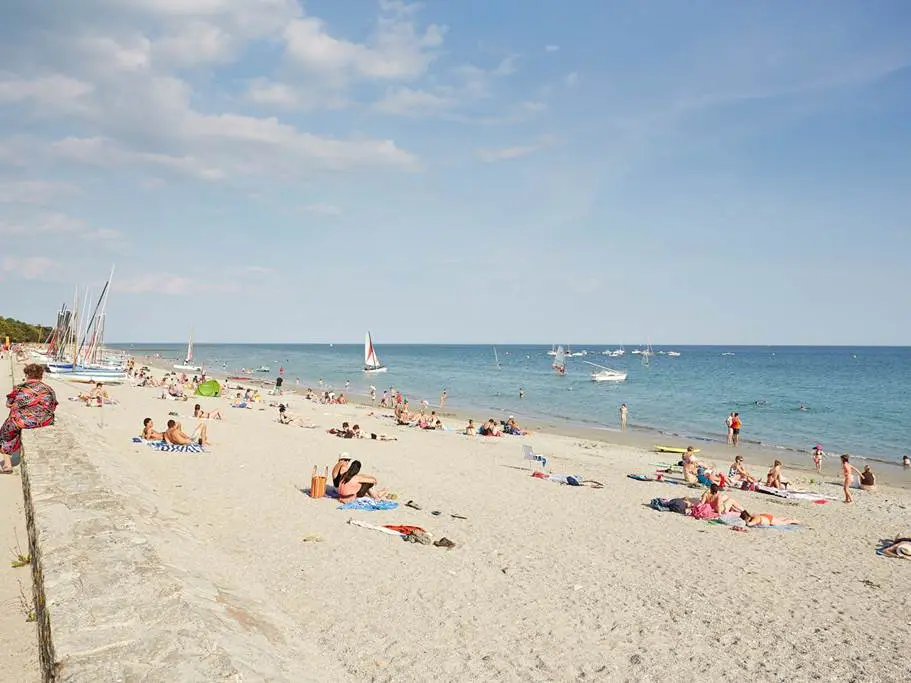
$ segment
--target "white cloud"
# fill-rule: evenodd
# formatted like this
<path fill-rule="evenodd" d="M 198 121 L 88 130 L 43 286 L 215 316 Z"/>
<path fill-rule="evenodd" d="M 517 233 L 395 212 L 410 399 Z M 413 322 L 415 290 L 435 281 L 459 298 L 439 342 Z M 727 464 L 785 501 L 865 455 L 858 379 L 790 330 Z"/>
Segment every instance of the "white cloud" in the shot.
<path fill-rule="evenodd" d="M 343 83 L 352 78 L 383 79 L 410 79 L 422 75 L 436 56 L 434 50 L 442 44 L 447 27 L 433 24 L 420 31 L 409 17 L 414 11 L 402 12 L 398 9 L 406 6 L 402 3 L 386 2 L 380 7 L 393 15 L 381 17 L 377 22 L 376 29 L 367 42 L 361 43 L 331 36 L 325 22 L 315 17 L 307 16 L 291 21 L 284 31 L 287 54 L 293 63 L 337 83 Z"/>
<path fill-rule="evenodd" d="M 579 80 L 579 74 L 576 72 L 572 72 L 567 74 L 564 80 L 567 87 L 574 87 L 578 84 Z"/>
<path fill-rule="evenodd" d="M 545 50 L 547 53 L 551 53 L 559 51 L 560 47 L 557 45 L 553 44 L 549 44 L 545 46 Z"/>
<path fill-rule="evenodd" d="M 15 222 L 0 221 L 0 236 L 22 237 L 26 238 L 52 235 L 59 239 L 69 236 L 91 241 L 117 241 L 123 236 L 119 231 L 111 229 L 91 229 L 83 221 L 61 213 L 51 213 L 35 216 L 28 220 L 19 220 Z"/>
<path fill-rule="evenodd" d="M 338 89 L 321 87 L 317 84 L 309 84 L 305 86 L 295 86 L 282 82 L 260 78 L 253 81 L 244 96 L 247 101 L 262 106 L 288 110 L 343 109 L 351 105 Z"/>
<path fill-rule="evenodd" d="M 58 263 L 51 259 L 44 257 L 25 257 L 5 256 L 0 263 L 0 272 L 7 274 L 13 274 L 19 277 L 30 280 L 36 280 L 41 279 L 49 273 L 58 267 Z"/>
<path fill-rule="evenodd" d="M 32 101 L 37 105 L 51 107 L 57 110 L 67 111 L 82 107 L 85 99 L 94 89 L 93 85 L 64 75 L 54 74 L 30 79 L 22 78 L 14 75 L 10 75 L 0 78 L 0 103 L 14 104 Z"/>
<path fill-rule="evenodd" d="M 28 180 L 26 181 L 0 181 L 0 203 L 20 204 L 43 205 L 62 196 L 69 195 L 75 193 L 75 187 L 69 183 L 54 181 Z"/>
<path fill-rule="evenodd" d="M 528 155 L 538 150 L 539 146 L 517 146 L 494 149 L 486 149 L 478 150 L 477 154 L 480 159 L 486 163 L 490 163 L 505 160 L 513 159 Z"/>
<path fill-rule="evenodd" d="M 342 210 L 340 207 L 326 203 L 313 203 L 299 207 L 304 211 L 310 213 L 327 216 L 342 215 Z"/>
<path fill-rule="evenodd" d="M 405 116 L 420 117 L 436 114 L 453 108 L 458 105 L 458 100 L 453 97 L 421 90 L 410 89 L 406 85 L 387 89 L 385 96 L 374 104 L 373 108 L 380 113 Z"/>

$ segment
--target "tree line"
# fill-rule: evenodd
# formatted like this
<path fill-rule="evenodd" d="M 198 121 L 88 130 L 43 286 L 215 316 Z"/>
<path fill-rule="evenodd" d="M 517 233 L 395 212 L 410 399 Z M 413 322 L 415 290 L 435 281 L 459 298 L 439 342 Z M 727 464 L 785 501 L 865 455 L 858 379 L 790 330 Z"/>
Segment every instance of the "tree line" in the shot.
<path fill-rule="evenodd" d="M 29 324 L 15 319 L 0 317 L 0 344 L 4 343 L 7 336 L 10 338 L 11 342 L 43 342 L 47 339 L 53 328 L 37 325 Z"/>

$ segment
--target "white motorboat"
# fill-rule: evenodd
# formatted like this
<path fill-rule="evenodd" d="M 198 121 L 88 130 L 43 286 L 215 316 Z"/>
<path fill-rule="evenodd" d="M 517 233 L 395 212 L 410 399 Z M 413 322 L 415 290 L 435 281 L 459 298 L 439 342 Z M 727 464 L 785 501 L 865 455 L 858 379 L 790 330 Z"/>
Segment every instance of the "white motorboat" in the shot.
<path fill-rule="evenodd" d="M 616 370 L 594 363 L 587 361 L 583 361 L 597 369 L 592 372 L 591 377 L 592 381 L 599 382 L 621 382 L 625 381 L 627 377 L 627 373 L 622 371 Z"/>
<path fill-rule="evenodd" d="M 388 368 L 381 364 L 372 343 L 371 333 L 367 330 L 365 337 L 365 351 L 364 372 L 371 374 L 386 372 Z"/>
<path fill-rule="evenodd" d="M 680 352 L 674 351 L 668 351 L 666 356 L 673 357 L 678 357 L 681 355 Z"/>
<path fill-rule="evenodd" d="M 270 372 L 270 368 L 267 366 L 260 366 L 260 367 L 254 370 L 254 372 L 261 373 L 266 373 Z"/>

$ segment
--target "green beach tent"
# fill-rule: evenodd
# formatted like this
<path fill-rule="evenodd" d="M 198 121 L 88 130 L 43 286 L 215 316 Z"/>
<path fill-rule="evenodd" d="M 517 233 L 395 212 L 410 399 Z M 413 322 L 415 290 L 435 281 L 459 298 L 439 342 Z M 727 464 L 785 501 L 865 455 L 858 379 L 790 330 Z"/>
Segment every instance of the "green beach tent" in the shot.
<path fill-rule="evenodd" d="M 221 388 L 218 382 L 214 378 L 200 384 L 196 390 L 195 395 L 209 397 L 219 397 Z"/>

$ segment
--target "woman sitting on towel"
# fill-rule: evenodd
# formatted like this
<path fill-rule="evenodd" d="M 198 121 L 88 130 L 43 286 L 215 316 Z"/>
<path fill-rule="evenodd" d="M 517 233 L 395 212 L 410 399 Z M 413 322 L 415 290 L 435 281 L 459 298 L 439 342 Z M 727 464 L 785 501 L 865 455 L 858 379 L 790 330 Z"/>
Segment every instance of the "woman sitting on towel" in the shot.
<path fill-rule="evenodd" d="M 743 507 L 727 495 L 722 492 L 717 484 L 712 484 L 709 490 L 704 493 L 699 503 L 709 503 L 718 514 L 726 514 L 729 512 L 743 512 Z"/>
<path fill-rule="evenodd" d="M 788 482 L 781 479 L 781 474 L 782 462 L 779 460 L 775 460 L 772 468 L 768 471 L 766 485 L 778 489 L 786 489 L 788 485 Z"/>
<path fill-rule="evenodd" d="M 148 417 L 143 420 L 142 438 L 146 440 L 155 441 L 164 440 L 164 433 L 158 432 L 154 430 L 152 418 Z"/>
<path fill-rule="evenodd" d="M 350 462 L 339 478 L 337 486 L 339 501 L 343 503 L 351 502 L 365 496 L 376 499 L 383 499 L 383 494 L 374 488 L 378 484 L 375 477 L 359 474 L 361 467 L 360 461 L 356 460 Z"/>
<path fill-rule="evenodd" d="M 737 455 L 734 462 L 731 466 L 729 472 L 729 478 L 733 484 L 747 483 L 754 486 L 757 480 L 747 472 L 743 463 L 743 458 L 741 455 Z"/>
<path fill-rule="evenodd" d="M 747 527 L 756 526 L 766 527 L 773 526 L 782 526 L 794 524 L 801 524 L 801 522 L 795 519 L 783 517 L 775 517 L 771 514 L 767 513 L 761 513 L 758 515 L 751 515 L 748 511 L 743 510 L 740 515 L 741 519 L 745 522 Z"/>

